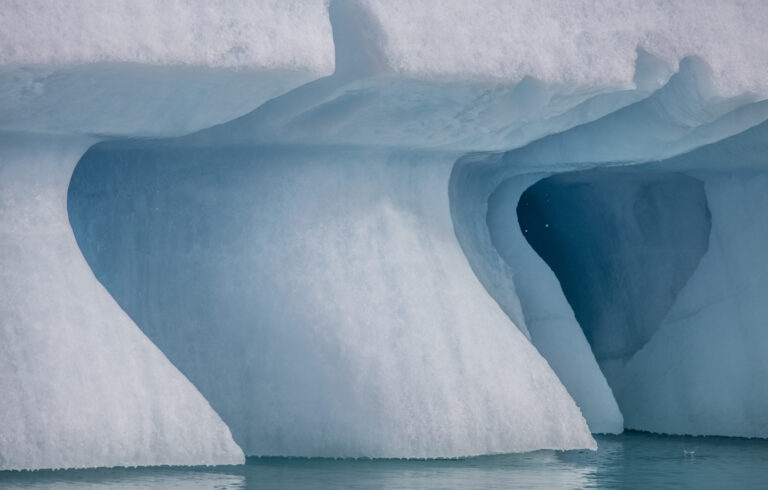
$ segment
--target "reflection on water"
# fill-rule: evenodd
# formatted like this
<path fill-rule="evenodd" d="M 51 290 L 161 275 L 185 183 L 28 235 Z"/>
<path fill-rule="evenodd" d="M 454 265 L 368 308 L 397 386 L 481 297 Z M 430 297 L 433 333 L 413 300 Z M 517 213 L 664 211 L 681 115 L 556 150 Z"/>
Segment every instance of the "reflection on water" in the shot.
<path fill-rule="evenodd" d="M 342 488 L 365 489 L 425 489 L 466 488 L 470 489 L 551 488 L 758 488 L 768 485 L 768 440 L 707 437 L 703 438 L 659 436 L 630 432 L 619 436 L 597 436 L 599 451 L 538 451 L 533 453 L 501 455 L 451 460 L 348 460 L 279 458 L 251 458 L 242 466 L 185 468 L 145 468 L 18 472 L 0 472 L 0 488 L 25 488 L 196 489 L 200 488 L 225 489 L 257 488 L 262 489 L 321 489 Z"/>
<path fill-rule="evenodd" d="M 5 489 L 83 489 L 98 489 L 107 488 L 111 490 L 120 489 L 188 489 L 192 490 L 213 489 L 237 489 L 248 488 L 245 475 L 235 472 L 231 474 L 215 469 L 204 470 L 166 467 L 164 468 L 132 468 L 15 472 L 0 472 L 0 488 Z"/>

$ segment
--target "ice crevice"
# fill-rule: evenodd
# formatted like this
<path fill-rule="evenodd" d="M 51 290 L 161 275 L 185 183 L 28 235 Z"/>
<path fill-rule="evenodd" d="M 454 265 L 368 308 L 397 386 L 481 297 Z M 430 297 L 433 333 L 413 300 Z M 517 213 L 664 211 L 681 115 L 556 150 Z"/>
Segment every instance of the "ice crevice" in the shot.
<path fill-rule="evenodd" d="M 595 448 L 590 432 L 620 433 L 625 427 L 660 432 L 768 437 L 768 393 L 756 388 L 768 368 L 759 348 L 767 345 L 762 297 L 768 288 L 765 219 L 767 106 L 758 74 L 734 80 L 716 45 L 696 42 L 700 56 L 674 33 L 677 25 L 658 24 L 652 37 L 642 23 L 591 44 L 565 23 L 560 28 L 586 52 L 613 45 L 599 69 L 587 75 L 578 62 L 548 63 L 558 50 L 509 54 L 510 39 L 464 30 L 465 6 L 448 5 L 443 17 L 404 11 L 396 1 L 269 4 L 261 26 L 237 23 L 250 11 L 234 1 L 233 11 L 200 18 L 185 4 L 142 4 L 193 23 L 201 39 L 216 39 L 215 50 L 161 48 L 181 32 L 170 25 L 133 52 L 110 47 L 95 24 L 80 52 L 42 52 L 18 32 L 11 51 L 0 51 L 0 388 L 0 401 L 0 469 L 169 464 L 237 464 L 247 455 L 358 457 L 451 457 L 541 449 Z M 536 8 L 516 12 L 490 7 L 487 22 L 540 19 Z M 276 37 L 284 41 L 285 56 L 254 48 Z M 222 25 L 239 25 L 242 39 L 218 36 Z M 130 45 L 131 29 L 113 32 Z M 753 42 L 751 23 L 738 33 Z M 486 51 L 462 51 L 482 41 Z M 552 226 L 528 235 L 543 220 Z M 444 47 L 456 56 L 444 64 Z M 722 7 L 721 18 L 739 14 Z"/>

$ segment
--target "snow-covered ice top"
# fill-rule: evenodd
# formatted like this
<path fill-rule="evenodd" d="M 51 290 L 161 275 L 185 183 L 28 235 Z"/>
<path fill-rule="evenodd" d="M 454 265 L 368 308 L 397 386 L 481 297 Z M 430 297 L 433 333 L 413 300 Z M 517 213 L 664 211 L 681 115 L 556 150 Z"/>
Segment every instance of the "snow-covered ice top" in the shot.
<path fill-rule="evenodd" d="M 462 0 L 335 0 L 331 6 L 350 12 L 342 18 L 365 37 L 382 70 L 416 78 L 518 80 L 528 76 L 550 83 L 631 86 L 637 49 L 644 50 L 674 66 L 687 55 L 701 56 L 712 68 L 715 80 L 723 93 L 754 92 L 768 95 L 768 29 L 768 9 L 762 0 L 680 0 L 672 2 L 570 0 L 477 0 L 470 2 Z M 149 0 L 3 0 L 0 15 L 0 63 L 81 63 L 109 61 L 269 69 L 296 69 L 326 74 L 334 71 L 334 47 L 328 12 L 329 2 L 322 0 L 200 2 L 196 0 L 161 1 Z"/>
<path fill-rule="evenodd" d="M 367 0 L 370 9 L 381 24 L 384 51 L 388 64 L 396 71 L 421 76 L 487 77 L 518 80 L 526 76 L 552 83 L 627 84 L 632 81 L 637 48 L 642 49 L 672 64 L 689 55 L 698 55 L 709 63 L 722 88 L 728 91 L 754 91 L 768 93 L 768 52 L 765 48 L 768 43 L 768 9 L 762 1 L 683 0 L 668 2 L 637 0 L 606 1 L 584 0 L 477 0 L 470 2 L 459 0 L 424 0 L 417 2 L 402 0 Z"/>
<path fill-rule="evenodd" d="M 0 64 L 76 64 L 96 62 L 129 62 L 153 64 L 298 70 L 329 74 L 333 71 L 334 55 L 331 31 L 325 2 L 296 0 L 234 0 L 210 2 L 198 0 L 0 0 Z"/>

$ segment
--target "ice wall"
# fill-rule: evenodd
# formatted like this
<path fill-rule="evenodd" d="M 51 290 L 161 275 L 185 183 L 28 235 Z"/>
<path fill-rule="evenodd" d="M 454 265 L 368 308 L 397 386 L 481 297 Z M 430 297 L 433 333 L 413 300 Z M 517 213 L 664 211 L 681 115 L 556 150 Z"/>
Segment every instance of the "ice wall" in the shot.
<path fill-rule="evenodd" d="M 65 468 L 95 466 L 127 466 L 157 464 L 232 464 L 244 462 L 242 452 L 232 439 L 230 431 L 196 389 L 140 331 L 93 276 L 76 243 L 67 219 L 66 190 L 70 175 L 80 155 L 94 141 L 84 138 L 20 134 L 0 136 L 0 282 L 3 292 L 0 302 L 0 392 L 0 469 Z"/>
<path fill-rule="evenodd" d="M 564 349 L 562 340 L 580 337 L 573 329 L 582 329 L 616 397 L 627 427 L 658 432 L 754 436 L 763 437 L 765 404 L 758 380 L 764 376 L 762 362 L 745 344 L 760 345 L 761 302 L 748 299 L 765 273 L 761 251 L 748 250 L 760 244 L 759 212 L 744 214 L 746 209 L 758 210 L 760 198 L 749 196 L 759 192 L 764 164 L 765 123 L 681 156 L 654 161 L 653 155 L 697 146 L 699 137 L 712 141 L 739 131 L 755 117 L 765 119 L 764 102 L 739 106 L 715 117 L 712 111 L 719 104 L 703 103 L 701 78 L 680 75 L 654 95 L 596 121 L 538 141 L 502 156 L 469 155 L 455 167 L 451 187 L 460 201 L 453 205 L 454 219 L 467 223 L 485 214 L 489 231 L 459 237 L 480 278 L 506 311 L 523 319 L 535 345 L 547 358 L 577 401 L 586 393 L 594 393 L 594 379 L 571 375 L 575 366 L 595 360 L 577 348 Z M 738 318 L 740 335 L 727 342 L 703 326 L 713 323 L 692 311 L 712 309 L 720 311 L 719 333 L 725 317 Z M 728 228 L 728 237 L 745 249 L 715 252 L 712 248 L 720 228 Z M 555 172 L 600 166 L 618 167 L 612 170 L 566 173 L 539 181 Z M 527 233 L 544 260 L 524 248 Z M 475 198 L 479 189 L 488 195 L 487 205 Z M 717 306 L 732 294 L 740 303 Z M 594 427 L 588 403 L 579 402 Z M 739 262 L 748 261 L 754 268 L 748 274 Z M 674 323 L 688 325 L 685 337 Z M 717 261 L 718 273 L 704 272 Z M 500 266 L 490 269 L 487 264 L 500 259 Z M 510 298 L 511 282 L 518 294 Z M 535 173 L 534 168 L 557 170 Z M 525 211 L 526 205 L 540 208 Z"/>
<path fill-rule="evenodd" d="M 664 433 L 766 437 L 765 409 L 768 405 L 761 383 L 767 372 L 759 346 L 765 345 L 763 292 L 767 269 L 763 249 L 765 226 L 761 215 L 766 185 L 765 166 L 766 123 L 754 129 L 679 157 L 630 168 L 568 173 L 544 179 L 528 189 L 518 205 L 519 222 L 525 236 L 554 271 L 620 404 L 626 427 Z M 505 223 L 494 225 L 489 211 L 489 227 L 505 232 Z M 506 243 L 495 241 L 503 256 L 511 249 Z"/>
<path fill-rule="evenodd" d="M 517 227 L 516 203 L 525 206 L 519 195 L 541 176 L 527 175 L 521 178 L 506 180 L 488 197 L 487 225 L 491 242 L 505 264 L 515 264 L 514 270 L 509 270 L 508 275 L 513 276 L 517 286 L 514 290 L 522 309 L 522 315 L 532 341 L 548 360 L 581 408 L 592 432 L 609 433 L 619 433 L 623 431 L 623 419 L 612 393 L 593 356 L 594 343 L 587 343 L 582 332 L 572 327 L 576 321 L 568 303 L 562 295 L 551 294 L 559 289 L 557 278 L 548 270 L 541 266 L 541 260 L 536 253 L 546 258 L 540 248 L 532 247 L 526 240 L 534 229 L 534 223 L 528 223 L 521 219 Z M 554 222 L 537 216 L 536 227 L 549 231 Z M 576 288 L 581 287 L 582 281 L 576 280 Z M 572 243 L 562 248 L 570 250 Z"/>
<path fill-rule="evenodd" d="M 192 137 L 166 144 L 99 145 L 91 149 L 78 166 L 70 190 L 70 213 L 81 247 L 97 276 L 146 333 L 195 384 L 232 429 L 235 438 L 247 454 L 264 455 L 405 457 L 453 456 L 529 450 L 539 447 L 591 447 L 593 443 L 578 409 L 541 356 L 484 292 L 455 241 L 445 192 L 454 154 L 344 148 L 264 146 L 194 148 Z"/>
<path fill-rule="evenodd" d="M 624 409 L 627 426 L 658 432 L 759 437 L 768 437 L 768 399 L 763 381 L 768 373 L 763 348 L 768 340 L 765 327 L 766 309 L 764 298 L 768 281 L 768 262 L 764 245 L 768 231 L 763 214 L 768 183 L 765 173 L 768 125 L 764 123 L 752 130 L 682 156 L 655 164 L 659 166 L 683 169 L 704 182 L 712 223 L 708 249 L 697 268 L 678 295 L 655 335 L 625 366 L 616 389 L 617 398 Z"/>

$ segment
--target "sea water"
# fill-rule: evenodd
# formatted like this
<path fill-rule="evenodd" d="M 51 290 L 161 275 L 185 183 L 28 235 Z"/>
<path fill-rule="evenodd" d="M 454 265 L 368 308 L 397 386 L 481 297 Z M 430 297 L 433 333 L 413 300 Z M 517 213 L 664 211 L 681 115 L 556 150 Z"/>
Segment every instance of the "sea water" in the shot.
<path fill-rule="evenodd" d="M 617 436 L 597 436 L 598 451 L 545 451 L 455 459 L 432 460 L 273 458 L 249 458 L 242 466 L 126 468 L 44 471 L 0 472 L 0 488 L 128 488 L 167 489 L 171 488 L 258 489 L 433 489 L 462 488 L 473 489 L 550 488 L 757 488 L 768 486 L 768 440 L 735 438 L 663 436 L 637 432 L 627 432 Z"/>

